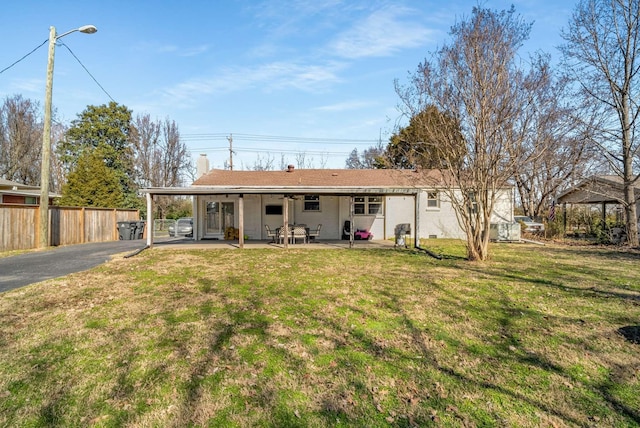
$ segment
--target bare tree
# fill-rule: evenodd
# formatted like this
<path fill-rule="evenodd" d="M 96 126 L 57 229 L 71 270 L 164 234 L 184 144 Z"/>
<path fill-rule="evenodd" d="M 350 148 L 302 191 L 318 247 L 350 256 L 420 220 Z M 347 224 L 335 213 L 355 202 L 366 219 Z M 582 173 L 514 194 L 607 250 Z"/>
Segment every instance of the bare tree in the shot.
<path fill-rule="evenodd" d="M 359 153 L 356 147 L 351 152 L 349 156 L 346 160 L 345 165 L 347 169 L 363 169 L 364 167 Z"/>
<path fill-rule="evenodd" d="M 307 158 L 307 156 L 306 152 L 299 152 L 295 154 L 295 158 L 297 167 L 301 169 L 308 169 L 313 167 L 313 158 Z"/>
<path fill-rule="evenodd" d="M 600 115 L 604 120 L 598 136 L 593 141 L 607 160 L 612 170 L 622 179 L 624 188 L 624 200 L 619 201 L 625 209 L 628 243 L 633 246 L 639 246 L 637 217 L 634 187 L 640 176 L 634 170 L 639 161 L 640 143 L 635 135 L 640 113 L 640 88 L 638 80 L 640 69 L 640 3 L 636 0 L 582 0 L 577 5 L 567 29 L 562 34 L 566 44 L 561 47 L 567 68 L 579 84 L 586 99 L 597 103 Z"/>
<path fill-rule="evenodd" d="M 319 164 L 319 168 L 321 169 L 325 169 L 328 162 L 328 155 L 326 154 L 322 154 L 320 155 Z"/>
<path fill-rule="evenodd" d="M 371 169 L 385 167 L 387 166 L 383 160 L 386 152 L 381 142 L 380 141 L 377 145 L 369 147 L 361 153 L 358 152 L 357 148 L 354 148 L 345 162 L 345 167 L 348 169 Z"/>
<path fill-rule="evenodd" d="M 42 124 L 40 120 L 40 108 L 38 103 L 24 98 L 20 95 L 6 98 L 0 108 L 0 177 L 30 185 L 37 185 L 40 181 L 40 159 L 42 135 Z"/>
<path fill-rule="evenodd" d="M 167 118 L 163 121 L 152 121 L 148 115 L 137 116 L 135 122 L 135 162 L 138 174 L 138 182 L 141 187 L 166 187 L 179 186 L 183 184 L 191 169 L 191 159 L 185 144 L 180 141 L 180 136 L 177 124 Z M 161 198 L 155 203 L 161 213 L 165 212 L 168 207 L 173 201 L 169 198 Z"/>
<path fill-rule="evenodd" d="M 514 127 L 511 131 L 517 135 L 512 139 L 522 144 L 516 148 L 525 156 L 519 156 L 526 161 L 516 165 L 513 176 L 525 216 L 540 217 L 551 204 L 559 190 L 567 187 L 571 180 L 583 176 L 591 164 L 588 159 L 589 154 L 584 144 L 590 137 L 594 119 L 588 107 L 574 104 L 566 77 L 557 78 L 551 71 L 548 57 L 539 56 L 538 61 L 538 88 L 533 94 L 533 103 L 527 111 L 523 112 L 521 121 L 513 123 Z"/>
<path fill-rule="evenodd" d="M 135 142 L 136 164 L 139 182 L 141 187 L 158 186 L 164 185 L 159 168 L 161 154 L 160 151 L 160 125 L 157 121 L 152 121 L 148 114 L 143 116 L 137 115 L 134 126 L 135 130 Z"/>
<path fill-rule="evenodd" d="M 135 123 L 136 136 L 135 140 L 135 163 L 138 169 L 138 181 L 141 186 L 167 187 L 183 185 L 186 171 L 190 165 L 191 160 L 185 144 L 180 141 L 180 136 L 177 124 L 167 118 L 163 121 L 152 121 L 148 115 L 137 116 Z"/>
<path fill-rule="evenodd" d="M 251 169 L 255 171 L 266 171 L 273 170 L 275 161 L 272 155 L 268 154 L 263 159 L 259 154 L 256 161 Z"/>
<path fill-rule="evenodd" d="M 489 255 L 489 235 L 491 216 L 498 200 L 510 186 L 509 182 L 516 166 L 526 161 L 521 142 L 514 140 L 513 124 L 524 122 L 522 114 L 531 108 L 535 93 L 540 85 L 538 63 L 533 63 L 527 72 L 518 60 L 517 51 L 529 36 L 531 25 L 522 21 L 513 8 L 501 12 L 475 7 L 470 18 L 454 25 L 451 30 L 452 42 L 436 52 L 430 60 L 420 64 L 409 85 L 403 87 L 396 83 L 396 90 L 400 97 L 402 111 L 409 118 L 415 117 L 432 105 L 441 113 L 432 119 L 441 123 L 429 128 L 428 141 L 435 141 L 445 193 L 452 204 L 467 240 L 467 255 L 470 260 L 486 260 Z M 460 132 L 452 132 L 452 123 L 456 125 Z"/>

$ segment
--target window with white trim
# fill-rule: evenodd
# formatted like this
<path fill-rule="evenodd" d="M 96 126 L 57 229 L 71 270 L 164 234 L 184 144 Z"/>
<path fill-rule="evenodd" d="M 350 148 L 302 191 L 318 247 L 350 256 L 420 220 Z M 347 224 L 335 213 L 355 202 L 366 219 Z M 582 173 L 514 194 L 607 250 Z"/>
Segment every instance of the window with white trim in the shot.
<path fill-rule="evenodd" d="M 428 191 L 427 194 L 427 208 L 432 208 L 430 209 L 438 208 L 440 207 L 439 192 L 437 191 Z"/>
<path fill-rule="evenodd" d="M 383 200 L 382 196 L 359 196 L 354 198 L 354 215 L 381 215 L 383 212 L 382 205 L 383 207 Z"/>
<path fill-rule="evenodd" d="M 475 214 L 477 213 L 478 205 L 476 200 L 476 196 L 475 192 L 471 191 L 468 195 L 469 205 L 468 209 L 470 214 Z"/>
<path fill-rule="evenodd" d="M 303 210 L 306 211 L 316 211 L 316 212 L 320 211 L 320 196 L 318 195 L 305 195 L 304 198 L 304 206 Z"/>

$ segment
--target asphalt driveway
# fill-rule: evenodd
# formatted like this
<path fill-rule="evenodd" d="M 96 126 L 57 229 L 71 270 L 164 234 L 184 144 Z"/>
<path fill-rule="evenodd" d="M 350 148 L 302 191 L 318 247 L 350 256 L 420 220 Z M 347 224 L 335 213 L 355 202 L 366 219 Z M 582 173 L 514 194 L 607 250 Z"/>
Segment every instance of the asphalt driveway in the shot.
<path fill-rule="evenodd" d="M 0 293 L 34 283 L 90 269 L 107 261 L 115 254 L 130 252 L 134 252 L 145 247 L 147 240 L 125 240 L 119 241 L 74 245 L 58 247 L 42 251 L 35 251 L 8 257 L 0 258 Z"/>

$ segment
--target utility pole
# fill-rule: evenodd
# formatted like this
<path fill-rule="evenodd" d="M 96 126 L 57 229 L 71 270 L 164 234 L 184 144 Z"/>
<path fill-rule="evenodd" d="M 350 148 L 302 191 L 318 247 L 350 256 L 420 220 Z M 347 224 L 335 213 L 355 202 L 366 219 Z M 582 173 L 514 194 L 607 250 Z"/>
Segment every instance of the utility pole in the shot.
<path fill-rule="evenodd" d="M 44 116 L 40 184 L 39 217 L 39 224 L 38 228 L 39 238 L 39 248 L 46 248 L 49 244 L 49 199 L 51 150 L 52 94 L 54 63 L 55 47 L 58 40 L 67 35 L 77 31 L 88 34 L 94 34 L 98 29 L 92 25 L 86 25 L 79 28 L 68 31 L 58 36 L 54 26 L 50 26 L 47 71 L 45 93 Z"/>
<path fill-rule="evenodd" d="M 229 142 L 230 163 L 229 164 L 231 172 L 233 169 L 233 145 L 232 147 L 233 141 L 233 137 L 231 133 L 229 137 L 227 137 L 227 138 Z"/>

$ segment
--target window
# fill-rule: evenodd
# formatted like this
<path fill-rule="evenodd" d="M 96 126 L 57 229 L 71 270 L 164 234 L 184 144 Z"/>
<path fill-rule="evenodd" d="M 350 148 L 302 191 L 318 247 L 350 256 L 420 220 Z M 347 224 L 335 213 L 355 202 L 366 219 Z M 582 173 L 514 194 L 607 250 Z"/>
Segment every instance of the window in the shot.
<path fill-rule="evenodd" d="M 37 203 L 36 197 L 32 197 L 26 196 L 25 199 L 25 204 L 32 205 L 36 205 Z"/>
<path fill-rule="evenodd" d="M 365 197 L 355 197 L 354 200 L 354 214 L 357 215 L 364 215 L 365 213 L 366 200 Z"/>
<path fill-rule="evenodd" d="M 368 214 L 373 215 L 383 214 L 382 213 L 382 198 L 383 197 L 379 196 L 368 197 Z"/>
<path fill-rule="evenodd" d="M 439 193 L 436 191 L 431 191 L 427 192 L 427 208 L 439 208 L 440 204 L 439 203 Z"/>
<path fill-rule="evenodd" d="M 476 214 L 478 209 L 475 192 L 471 191 L 468 195 L 469 205 L 468 209 L 470 214 Z"/>
<path fill-rule="evenodd" d="M 320 211 L 320 199 L 319 195 L 305 195 L 304 198 L 304 206 L 303 210 L 306 211 Z"/>
<path fill-rule="evenodd" d="M 265 208 L 265 214 L 268 215 L 282 215 L 283 211 L 283 209 L 282 205 L 266 205 Z"/>
<path fill-rule="evenodd" d="M 383 213 L 382 206 L 383 199 L 382 196 L 371 196 L 367 197 L 359 196 L 354 198 L 354 215 L 380 215 Z"/>

